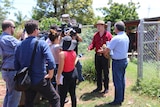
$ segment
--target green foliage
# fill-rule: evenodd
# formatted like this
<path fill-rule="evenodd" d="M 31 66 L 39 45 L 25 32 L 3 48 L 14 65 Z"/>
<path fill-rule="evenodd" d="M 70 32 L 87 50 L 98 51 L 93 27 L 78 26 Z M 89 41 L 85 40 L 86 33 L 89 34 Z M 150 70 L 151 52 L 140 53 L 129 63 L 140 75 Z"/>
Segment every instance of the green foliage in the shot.
<path fill-rule="evenodd" d="M 95 31 L 95 29 L 91 27 L 85 27 L 83 28 L 82 29 L 82 33 L 79 35 L 82 37 L 83 41 L 82 43 L 79 43 L 78 49 L 80 50 L 78 52 L 85 54 L 88 52 L 86 52 L 87 48 L 91 42 Z"/>
<path fill-rule="evenodd" d="M 82 28 L 82 33 L 79 35 L 82 37 L 83 41 L 82 43 L 79 43 L 78 50 L 79 53 L 83 53 L 84 55 L 84 59 L 86 60 L 82 60 L 82 68 L 83 74 L 86 80 L 88 80 L 92 82 L 95 81 L 95 74 L 96 70 L 95 72 L 94 59 L 94 50 L 92 51 L 87 51 L 87 49 L 92 40 L 94 33 L 96 29 L 95 29 L 92 27 L 86 27 L 88 26 Z"/>
<path fill-rule="evenodd" d="M 93 19 L 94 15 L 94 14 L 91 4 L 92 6 L 92 0 L 86 0 L 88 1 L 84 0 L 53 0 L 55 1 L 51 0 L 37 0 L 37 6 L 33 8 L 33 13 L 32 18 L 38 20 L 39 20 L 44 17 L 48 17 L 46 18 L 52 17 L 61 18 L 61 15 L 64 14 L 70 14 L 71 19 L 72 18 L 75 18 L 77 21 L 78 22 L 82 24 L 92 24 Z"/>
<path fill-rule="evenodd" d="M 112 2 L 112 0 L 108 3 L 108 8 L 106 7 L 100 8 L 96 10 L 98 10 L 102 12 L 105 17 L 105 19 L 104 17 L 105 22 L 110 21 L 113 23 L 118 21 L 120 20 L 124 21 L 137 20 L 138 18 L 138 14 L 136 10 L 139 8 L 139 3 L 128 2 L 128 4 L 121 4 L 114 2 Z M 113 31 L 113 27 L 112 26 L 112 31 Z M 114 34 L 113 32 L 111 33 Z"/>
<path fill-rule="evenodd" d="M 12 4 L 13 3 L 9 1 L 11 0 L 0 0 L 0 26 L 2 22 L 5 18 L 6 18 L 8 14 L 10 14 L 9 10 L 12 9 L 13 9 Z"/>
<path fill-rule="evenodd" d="M 136 84 L 132 87 L 132 90 L 142 95 L 144 95 L 154 98 L 159 98 L 160 94 L 160 78 L 159 78 L 156 70 L 155 69 L 157 65 L 155 62 L 145 63 L 144 61 L 143 68 L 143 79 L 139 79 L 141 78 L 137 79 L 137 80 Z M 133 66 L 134 65 L 138 66 L 133 62 L 130 62 L 129 65 L 129 67 L 126 67 L 128 68 L 126 69 L 131 71 L 133 68 L 133 71 L 136 71 L 137 68 Z M 130 75 L 134 73 L 133 72 L 131 73 L 130 74 Z M 134 76 L 137 77 L 137 75 Z M 130 64 L 132 63 L 132 65 Z M 129 72 L 128 73 L 129 75 Z"/>
<path fill-rule="evenodd" d="M 86 58 L 85 61 L 82 61 L 82 67 L 83 75 L 86 81 L 87 80 L 91 82 L 95 81 L 96 78 L 94 77 L 96 77 L 95 74 L 96 73 L 94 63 L 94 58 L 92 57 L 88 57 L 90 58 Z"/>
<path fill-rule="evenodd" d="M 137 59 L 134 55 L 133 58 L 131 55 L 130 61 L 136 64 L 137 64 Z"/>
<path fill-rule="evenodd" d="M 50 27 L 51 25 L 55 24 L 60 26 L 61 25 L 61 21 L 60 23 L 57 18 L 47 18 L 45 17 L 41 19 L 40 22 L 39 26 L 40 26 L 41 31 L 47 31 Z"/>
<path fill-rule="evenodd" d="M 1 13 L 0 18 L 0 25 L 6 17 L 6 16 L 5 12 L 4 12 L 2 7 L 0 5 L 0 15 Z"/>
<path fill-rule="evenodd" d="M 159 98 L 160 94 L 160 86 L 159 82 L 160 84 L 160 79 L 158 78 L 151 78 L 153 79 L 145 80 L 147 79 L 143 80 L 141 80 L 138 82 L 140 83 L 133 87 L 134 92 L 135 91 L 138 91 L 140 93 L 138 94 L 147 95 L 153 97 Z"/>
<path fill-rule="evenodd" d="M 21 26 L 21 28 L 23 28 L 25 20 L 27 20 L 27 16 L 25 16 L 27 15 L 23 16 L 21 11 L 16 12 L 18 13 L 14 13 L 14 17 L 15 16 L 17 20 L 16 19 L 16 24 L 17 26 Z"/>
<path fill-rule="evenodd" d="M 94 14 L 92 6 L 92 0 L 86 0 L 88 1 L 84 0 L 70 0 L 67 5 L 68 5 L 67 9 L 67 13 L 69 13 L 71 17 L 75 18 L 77 21 L 78 22 L 84 25 L 92 24 L 94 16 Z"/>
<path fill-rule="evenodd" d="M 102 7 L 103 13 L 103 14 L 107 15 L 105 17 L 105 21 L 108 21 L 115 22 L 119 20 L 127 21 L 132 20 L 138 19 L 138 12 L 137 14 L 136 9 L 140 8 L 139 7 L 139 3 L 136 3 L 138 4 L 132 2 L 128 2 L 128 5 L 116 3 L 117 2 L 111 3 L 113 2 L 109 3 L 110 8 L 109 6 L 109 8 L 104 7 L 103 9 Z"/>
<path fill-rule="evenodd" d="M 56 17 L 56 14 L 53 12 L 54 8 L 54 6 L 57 4 L 54 4 L 57 0 L 54 0 L 55 1 L 54 3 L 53 0 L 44 0 L 43 1 L 41 0 L 37 0 L 37 6 L 35 7 L 33 7 L 32 12 L 33 15 L 32 16 L 33 19 L 39 20 L 44 17 Z"/>
<path fill-rule="evenodd" d="M 0 28 L 0 35 L 2 32 L 2 28 Z"/>

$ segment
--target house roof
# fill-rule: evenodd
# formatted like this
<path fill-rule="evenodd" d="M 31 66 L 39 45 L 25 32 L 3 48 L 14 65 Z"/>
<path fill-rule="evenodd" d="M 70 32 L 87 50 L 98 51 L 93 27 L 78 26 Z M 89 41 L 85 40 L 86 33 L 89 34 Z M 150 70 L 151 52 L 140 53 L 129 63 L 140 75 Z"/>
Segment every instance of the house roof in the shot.
<path fill-rule="evenodd" d="M 140 24 L 140 19 L 138 20 L 124 21 L 124 22 L 126 26 L 138 26 L 139 22 Z M 144 21 L 160 21 L 160 17 L 154 17 L 152 18 L 144 18 Z"/>

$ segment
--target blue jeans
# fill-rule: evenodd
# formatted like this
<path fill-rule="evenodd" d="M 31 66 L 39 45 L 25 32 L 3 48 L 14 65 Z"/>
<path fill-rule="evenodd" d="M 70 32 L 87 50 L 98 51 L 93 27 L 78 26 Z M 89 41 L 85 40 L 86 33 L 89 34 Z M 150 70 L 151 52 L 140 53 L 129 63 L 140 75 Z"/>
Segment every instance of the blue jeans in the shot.
<path fill-rule="evenodd" d="M 6 93 L 3 104 L 3 107 L 18 107 L 21 96 L 21 92 L 16 91 L 14 88 L 14 82 L 15 84 L 14 80 L 13 80 L 16 73 L 16 71 L 6 71 L 2 70 L 1 73 L 2 73 L 2 77 L 6 84 Z"/>
<path fill-rule="evenodd" d="M 76 66 L 78 74 L 78 79 L 80 82 L 85 80 L 84 79 L 84 78 L 82 74 L 82 66 L 79 60 L 78 60 L 76 64 Z"/>
<path fill-rule="evenodd" d="M 124 100 L 125 86 L 125 76 L 126 68 L 128 64 L 127 59 L 123 59 L 121 60 L 112 60 L 112 68 L 113 82 L 115 87 L 115 91 L 114 102 L 119 103 L 123 102 Z"/>

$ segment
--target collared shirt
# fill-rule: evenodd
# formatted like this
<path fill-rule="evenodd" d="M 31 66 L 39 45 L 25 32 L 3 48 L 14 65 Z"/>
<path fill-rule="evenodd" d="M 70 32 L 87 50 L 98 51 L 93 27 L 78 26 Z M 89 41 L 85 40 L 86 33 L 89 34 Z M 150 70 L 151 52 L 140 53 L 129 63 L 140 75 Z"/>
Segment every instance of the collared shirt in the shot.
<path fill-rule="evenodd" d="M 127 58 L 128 56 L 128 51 L 129 43 L 129 39 L 125 32 L 119 32 L 116 36 L 115 35 L 109 43 L 108 42 L 107 48 L 109 48 L 112 52 L 112 56 L 111 54 L 112 59 L 117 59 L 115 60 Z"/>
<path fill-rule="evenodd" d="M 34 60 L 32 66 L 32 70 L 30 72 L 31 80 L 33 84 L 35 84 L 37 83 L 44 78 L 44 77 L 47 73 L 46 68 L 46 62 L 48 65 L 48 69 L 51 70 L 55 68 L 56 67 L 54 59 L 49 46 L 44 40 L 37 40 L 39 41 L 37 46 L 35 55 Z M 17 46 L 15 53 L 15 69 L 18 71 L 22 69 L 24 67 L 28 67 L 31 59 L 32 53 L 34 49 L 35 41 L 36 43 L 37 39 L 35 36 L 30 36 L 24 40 L 21 44 Z"/>
<path fill-rule="evenodd" d="M 91 50 L 95 48 L 95 52 L 99 51 L 97 50 L 101 48 L 100 47 L 104 46 L 102 45 L 107 43 L 106 42 L 111 40 L 112 38 L 112 36 L 110 32 L 106 31 L 105 32 L 102 37 L 100 36 L 99 32 L 96 32 L 94 35 L 93 40 L 92 38 L 92 42 L 88 47 L 88 49 Z"/>
<path fill-rule="evenodd" d="M 0 47 L 2 51 L 1 55 L 2 53 L 2 68 L 9 69 L 14 69 L 14 52 L 15 48 L 17 45 L 18 44 L 21 42 L 13 36 L 8 34 L 5 32 L 4 31 L 0 37 Z"/>

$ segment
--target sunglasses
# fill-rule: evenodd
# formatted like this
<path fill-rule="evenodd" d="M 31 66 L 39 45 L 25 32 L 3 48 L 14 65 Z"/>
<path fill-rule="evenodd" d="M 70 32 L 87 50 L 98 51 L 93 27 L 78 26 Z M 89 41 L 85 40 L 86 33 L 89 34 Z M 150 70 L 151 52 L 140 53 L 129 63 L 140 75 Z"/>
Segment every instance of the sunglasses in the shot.
<path fill-rule="evenodd" d="M 10 26 L 15 29 L 17 27 L 14 26 Z"/>

